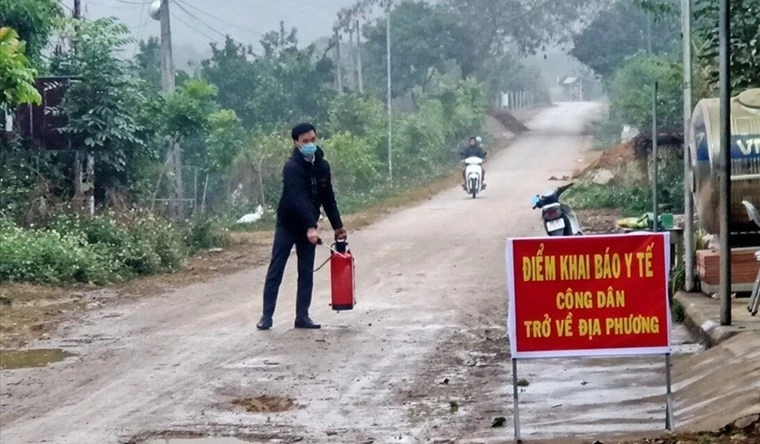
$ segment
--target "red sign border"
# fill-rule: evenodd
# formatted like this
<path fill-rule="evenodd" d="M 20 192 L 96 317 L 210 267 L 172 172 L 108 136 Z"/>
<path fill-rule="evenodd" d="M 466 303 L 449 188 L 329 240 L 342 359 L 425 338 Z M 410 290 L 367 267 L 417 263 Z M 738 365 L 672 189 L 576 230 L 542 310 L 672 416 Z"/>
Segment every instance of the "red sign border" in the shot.
<path fill-rule="evenodd" d="M 670 242 L 670 232 L 637 232 L 635 233 L 579 236 L 571 238 L 580 242 L 584 239 L 594 238 L 598 239 L 603 238 L 609 239 L 624 236 L 649 236 L 658 235 L 663 237 L 665 256 L 665 271 L 664 275 L 666 286 L 665 303 L 667 322 L 667 346 L 659 347 L 635 347 L 608 349 L 564 350 L 527 352 L 517 352 L 516 322 L 514 310 L 515 304 L 514 253 L 513 246 L 515 242 L 526 241 L 549 240 L 553 237 L 530 237 L 508 238 L 506 244 L 506 264 L 508 299 L 509 307 L 507 320 L 511 359 L 545 359 L 571 357 L 604 357 L 627 356 L 660 355 L 670 354 L 672 349 L 672 320 L 669 293 L 670 263 L 671 259 Z"/>

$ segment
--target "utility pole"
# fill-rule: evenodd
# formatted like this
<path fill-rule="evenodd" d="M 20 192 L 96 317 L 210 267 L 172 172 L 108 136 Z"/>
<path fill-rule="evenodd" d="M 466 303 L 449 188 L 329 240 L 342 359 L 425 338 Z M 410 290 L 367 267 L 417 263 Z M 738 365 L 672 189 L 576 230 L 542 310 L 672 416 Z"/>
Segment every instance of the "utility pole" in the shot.
<path fill-rule="evenodd" d="M 161 66 L 162 82 L 162 89 L 165 94 L 170 94 L 174 92 L 175 88 L 175 77 L 173 61 L 171 32 L 169 0 L 160 0 L 161 55 L 162 54 Z M 172 161 L 167 163 L 174 172 L 174 196 L 173 194 L 175 216 L 182 218 L 184 215 L 182 171 L 181 150 L 177 135 L 170 135 L 168 142 L 168 146 L 167 157 Z"/>
<path fill-rule="evenodd" d="M 94 165 L 95 161 L 94 156 L 91 152 L 86 152 L 85 159 L 85 175 L 82 174 L 82 151 L 78 149 L 74 152 L 75 160 L 74 166 L 75 182 L 75 198 L 78 202 L 78 205 L 83 205 L 85 201 L 88 214 L 94 216 L 94 186 L 95 178 Z M 81 0 L 74 0 L 73 18 L 77 20 L 81 20 Z M 72 51 L 78 51 L 76 37 L 72 44 Z"/>
<path fill-rule="evenodd" d="M 648 53 L 650 56 L 653 54 L 652 41 L 652 14 L 651 12 L 647 12 L 647 45 Z"/>
<path fill-rule="evenodd" d="M 84 205 L 83 186 L 82 155 L 81 151 L 78 146 L 74 153 L 74 198 L 78 209 L 82 209 Z M 81 0 L 74 0 L 73 17 L 76 21 L 81 18 Z M 76 35 L 72 43 L 72 50 L 75 50 L 76 44 Z"/>
<path fill-rule="evenodd" d="M 348 53 L 350 72 L 349 77 L 350 87 L 349 87 L 352 91 L 356 91 L 358 88 L 358 81 L 356 77 L 357 71 L 355 59 L 354 40 L 354 35 L 355 29 L 350 25 L 348 26 L 349 32 L 349 38 Z"/>
<path fill-rule="evenodd" d="M 364 93 L 363 79 L 362 60 L 361 30 L 361 26 L 359 20 L 356 20 L 355 24 L 356 28 L 357 38 L 357 46 L 356 50 L 357 58 L 358 84 L 359 93 L 362 94 Z"/>
<path fill-rule="evenodd" d="M 391 29 L 391 2 L 388 0 L 386 15 L 386 53 L 387 75 L 387 100 L 388 122 L 388 177 L 391 182 L 393 177 L 392 156 L 392 89 L 391 66 L 391 39 L 390 35 Z"/>
<path fill-rule="evenodd" d="M 657 115 L 658 83 L 656 80 L 653 85 L 652 106 L 652 150 L 653 172 L 653 228 L 653 232 L 658 232 L 659 205 L 658 198 L 659 188 L 658 184 L 659 180 L 658 176 L 659 172 L 659 155 L 658 138 Z"/>
<path fill-rule="evenodd" d="M 683 45 L 683 78 L 684 90 L 683 94 L 684 110 L 684 208 L 685 218 L 684 222 L 685 278 L 685 289 L 688 293 L 694 289 L 694 218 L 693 197 L 690 178 L 692 173 L 691 168 L 691 157 L 689 153 L 689 145 L 691 124 L 692 102 L 692 93 L 691 89 L 692 77 L 691 42 L 691 0 L 682 0 L 682 23 Z"/>
<path fill-rule="evenodd" d="M 719 11 L 719 43 L 720 125 L 719 188 L 719 214 L 720 228 L 719 232 L 720 256 L 720 324 L 724 326 L 730 326 L 732 322 L 731 302 L 731 292 L 732 288 L 731 275 L 732 266 L 730 245 L 729 241 L 730 231 L 731 189 L 731 107 L 730 57 L 731 53 L 730 42 L 730 13 L 731 9 L 729 0 L 720 0 Z"/>
<path fill-rule="evenodd" d="M 162 84 L 162 88 L 165 93 L 170 93 L 174 91 L 175 85 L 174 70 L 172 50 L 171 30 L 170 19 L 169 0 L 160 0 L 160 19 L 162 60 L 161 62 Z"/>
<path fill-rule="evenodd" d="M 341 40 L 339 31 L 336 27 L 334 34 L 334 38 L 336 47 L 336 74 L 338 94 L 343 94 L 342 64 L 341 49 Z"/>

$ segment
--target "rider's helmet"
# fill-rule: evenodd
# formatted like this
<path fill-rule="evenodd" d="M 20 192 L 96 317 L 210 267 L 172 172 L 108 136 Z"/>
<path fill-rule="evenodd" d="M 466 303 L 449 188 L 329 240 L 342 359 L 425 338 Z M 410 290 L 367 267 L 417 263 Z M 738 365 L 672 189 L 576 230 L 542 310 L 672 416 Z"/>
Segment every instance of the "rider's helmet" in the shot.
<path fill-rule="evenodd" d="M 483 140 L 482 142 L 482 137 L 478 136 L 476 137 L 476 141 L 478 144 L 482 144 Z"/>

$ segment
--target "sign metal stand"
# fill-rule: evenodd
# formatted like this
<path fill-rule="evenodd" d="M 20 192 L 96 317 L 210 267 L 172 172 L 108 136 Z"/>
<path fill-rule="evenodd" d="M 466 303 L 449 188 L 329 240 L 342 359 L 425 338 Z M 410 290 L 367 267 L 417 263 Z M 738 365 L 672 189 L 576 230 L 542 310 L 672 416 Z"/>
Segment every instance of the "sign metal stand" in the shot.
<path fill-rule="evenodd" d="M 667 431 L 672 432 L 675 430 L 675 423 L 673 409 L 672 379 L 671 366 L 671 353 L 665 354 L 666 376 L 666 401 L 665 426 Z M 522 444 L 519 409 L 519 394 L 517 364 L 519 358 L 512 358 L 513 405 L 513 412 L 514 434 L 515 443 Z"/>
<path fill-rule="evenodd" d="M 514 425 L 515 443 L 521 443 L 520 430 L 519 407 L 519 395 L 517 371 L 517 359 L 512 357 L 513 391 L 513 398 L 514 406 L 513 411 Z"/>

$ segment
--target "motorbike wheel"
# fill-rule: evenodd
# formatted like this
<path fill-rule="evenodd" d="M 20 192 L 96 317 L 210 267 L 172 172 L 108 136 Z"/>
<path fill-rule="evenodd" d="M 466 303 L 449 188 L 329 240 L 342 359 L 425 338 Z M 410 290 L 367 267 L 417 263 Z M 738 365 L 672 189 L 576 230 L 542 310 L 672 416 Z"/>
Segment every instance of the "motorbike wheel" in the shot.
<path fill-rule="evenodd" d="M 470 182 L 470 192 L 473 199 L 475 199 L 477 195 L 478 191 L 478 189 L 476 179 L 472 178 Z"/>

